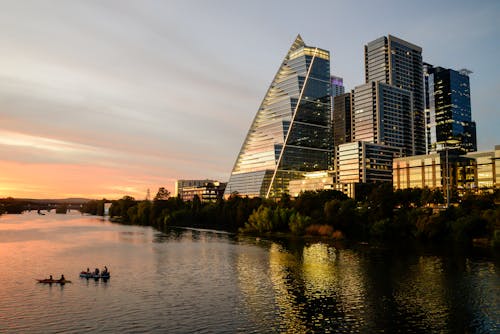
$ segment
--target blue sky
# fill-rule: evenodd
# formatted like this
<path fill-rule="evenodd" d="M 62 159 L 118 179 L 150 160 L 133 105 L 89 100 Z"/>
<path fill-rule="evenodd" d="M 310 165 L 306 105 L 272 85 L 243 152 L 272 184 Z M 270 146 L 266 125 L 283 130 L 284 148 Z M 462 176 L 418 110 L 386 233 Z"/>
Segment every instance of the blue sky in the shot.
<path fill-rule="evenodd" d="M 384 35 L 391 34 L 423 47 L 424 62 L 455 69 L 468 68 L 474 72 L 471 77 L 472 117 L 477 123 L 479 150 L 488 150 L 500 143 L 498 98 L 500 91 L 498 60 L 500 56 L 500 2 L 494 1 L 187 1 L 0 1 L 0 171 L 0 197 L 10 194 L 21 197 L 101 196 L 118 197 L 128 193 L 141 199 L 149 187 L 153 194 L 160 185 L 172 189 L 173 180 L 179 178 L 210 178 L 227 180 L 248 128 L 275 73 L 296 35 L 300 33 L 307 44 L 330 50 L 332 55 L 332 74 L 342 76 L 348 89 L 364 82 L 363 44 Z"/>

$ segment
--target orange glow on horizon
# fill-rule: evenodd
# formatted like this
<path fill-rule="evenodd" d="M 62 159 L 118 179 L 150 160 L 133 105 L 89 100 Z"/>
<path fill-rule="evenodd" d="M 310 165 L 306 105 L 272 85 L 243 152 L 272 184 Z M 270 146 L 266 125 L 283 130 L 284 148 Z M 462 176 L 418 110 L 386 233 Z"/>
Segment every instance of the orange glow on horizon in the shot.
<path fill-rule="evenodd" d="M 149 188 L 152 198 L 160 186 L 170 188 L 171 180 L 143 175 L 132 174 L 119 169 L 73 164 L 50 164 L 46 163 L 26 164 L 14 162 L 0 161 L 0 198 L 10 197 L 17 198 L 47 198 L 47 199 L 80 197 L 94 199 L 117 199 L 127 195 L 132 196 L 137 199 L 145 199 L 147 192 Z"/>

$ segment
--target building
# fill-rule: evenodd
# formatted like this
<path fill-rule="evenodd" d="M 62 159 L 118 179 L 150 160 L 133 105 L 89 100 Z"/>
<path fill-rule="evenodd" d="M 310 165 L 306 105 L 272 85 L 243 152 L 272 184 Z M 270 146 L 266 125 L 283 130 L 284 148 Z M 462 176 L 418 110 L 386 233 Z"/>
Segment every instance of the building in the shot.
<path fill-rule="evenodd" d="M 174 186 L 174 192 L 173 197 L 177 197 L 180 193 L 182 195 L 183 190 L 186 188 L 200 187 L 207 183 L 211 183 L 216 182 L 215 180 L 211 180 L 207 179 L 203 180 L 194 180 L 180 179 L 175 181 Z"/>
<path fill-rule="evenodd" d="M 413 117 L 413 128 L 414 154 L 426 154 L 424 100 L 424 93 L 422 51 L 421 47 L 415 45 L 391 35 L 388 35 L 377 39 L 368 43 L 364 48 L 365 54 L 365 81 L 367 85 L 373 81 L 387 84 L 397 88 L 411 92 L 411 106 Z M 379 114 L 385 114 L 381 110 Z"/>
<path fill-rule="evenodd" d="M 335 184 L 335 176 L 333 171 L 317 171 L 319 172 L 304 173 L 303 179 L 291 180 L 289 184 L 289 194 L 293 197 L 297 197 L 301 192 L 308 191 L 324 190 L 329 189 L 333 189 L 333 185 Z"/>
<path fill-rule="evenodd" d="M 352 141 L 363 141 L 400 148 L 404 156 L 414 155 L 415 151 L 414 142 L 414 129 L 412 109 L 412 94 L 407 90 L 386 84 L 380 81 L 371 81 L 370 83 L 355 87 L 352 100 Z M 334 124 L 334 129 L 338 126 Z"/>
<path fill-rule="evenodd" d="M 476 124 L 471 118 L 470 82 L 469 77 L 470 71 L 466 70 L 457 71 L 440 67 L 434 67 L 429 64 L 425 64 L 424 69 L 425 97 L 427 125 L 427 142 L 428 152 L 436 152 L 444 149 L 452 142 L 454 147 L 458 147 L 465 152 L 472 152 L 477 151 L 476 128 Z"/>
<path fill-rule="evenodd" d="M 242 195 L 265 197 L 279 197 L 282 193 L 287 191 L 290 180 L 299 179 L 307 172 L 332 169 L 331 106 L 330 55 L 328 51 L 315 47 L 307 46 L 299 35 L 290 48 L 275 76 L 256 114 L 236 160 L 226 189 L 225 196 L 235 193 Z"/>
<path fill-rule="evenodd" d="M 401 148 L 361 141 L 343 144 L 336 147 L 336 182 L 341 184 L 360 183 L 387 182 L 392 182 L 392 176 L 393 158 L 401 156 L 402 152 Z"/>
<path fill-rule="evenodd" d="M 351 92 L 343 94 L 333 97 L 333 123 L 332 127 L 333 133 L 333 143 L 335 147 L 341 144 L 347 143 L 352 141 L 351 131 L 352 123 L 351 125 L 352 113 L 352 94 Z"/>
<path fill-rule="evenodd" d="M 320 172 L 305 173 L 303 179 L 290 181 L 289 186 L 289 194 L 293 197 L 298 197 L 301 192 L 309 191 L 328 190 L 336 190 L 342 192 L 353 199 L 355 195 L 355 183 L 336 183 L 336 177 L 335 172 L 329 171 L 318 171 Z"/>
<path fill-rule="evenodd" d="M 339 95 L 344 94 L 345 90 L 343 83 L 343 78 L 331 75 L 331 94 L 332 98 Z"/>
<path fill-rule="evenodd" d="M 495 183 L 493 169 L 495 152 L 484 152 L 476 155 L 470 154 L 464 155 L 462 151 L 458 149 L 450 149 L 423 155 L 393 159 L 393 184 L 395 189 L 420 188 L 440 189 L 445 190 L 448 186 L 452 189 L 459 191 L 474 190 L 478 188 L 478 180 L 480 179 L 483 186 L 487 186 L 491 188 Z M 478 171 L 482 174 L 478 179 Z M 500 157 L 500 150 L 498 154 Z"/>
<path fill-rule="evenodd" d="M 492 151 L 471 152 L 467 153 L 467 157 L 475 158 L 475 167 L 474 183 L 473 188 L 480 190 L 483 189 L 500 188 L 500 145 L 495 145 L 494 150 Z"/>
<path fill-rule="evenodd" d="M 223 198 L 224 193 L 226 185 L 226 183 L 222 183 L 217 181 L 211 181 L 209 182 L 205 182 L 201 185 L 184 186 L 178 193 L 178 196 L 184 201 L 192 201 L 196 195 L 203 202 L 214 202 L 218 200 Z"/>

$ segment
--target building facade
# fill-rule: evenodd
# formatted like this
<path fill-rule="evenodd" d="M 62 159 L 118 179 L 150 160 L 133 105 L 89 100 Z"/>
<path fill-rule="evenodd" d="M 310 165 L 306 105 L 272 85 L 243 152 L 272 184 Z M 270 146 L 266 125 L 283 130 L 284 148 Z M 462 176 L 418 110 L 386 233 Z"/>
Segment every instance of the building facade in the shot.
<path fill-rule="evenodd" d="M 196 195 L 202 202 L 214 202 L 218 200 L 223 198 L 224 192 L 226 187 L 226 183 L 222 183 L 217 181 L 212 181 L 210 182 L 205 182 L 201 185 L 185 186 L 179 190 L 178 195 L 183 201 L 192 201 Z"/>
<path fill-rule="evenodd" d="M 402 148 L 360 141 L 340 145 L 336 147 L 336 182 L 341 184 L 358 183 L 391 182 L 393 178 L 392 173 L 393 159 L 402 155 Z"/>
<path fill-rule="evenodd" d="M 345 90 L 343 83 L 343 78 L 336 76 L 331 75 L 331 94 L 332 98 L 339 95 L 344 94 Z"/>
<path fill-rule="evenodd" d="M 425 64 L 424 77 L 426 92 L 425 91 L 427 114 L 427 146 L 429 152 L 436 152 L 444 149 L 451 143 L 465 152 L 472 152 L 477 151 L 476 124 L 471 117 L 470 82 L 469 77 L 470 71 L 465 70 L 457 71 L 440 67 L 434 67 L 429 64 Z"/>
<path fill-rule="evenodd" d="M 352 113 L 352 93 L 348 93 L 342 94 L 334 97 L 333 104 L 333 124 L 332 128 L 333 132 L 333 143 L 335 147 L 341 144 L 347 143 L 352 141 L 351 131 L 352 123 L 351 125 Z"/>
<path fill-rule="evenodd" d="M 235 193 L 252 197 L 278 197 L 288 189 L 288 185 L 291 180 L 302 178 L 304 172 L 332 169 L 331 100 L 330 55 L 328 51 L 306 45 L 300 36 L 297 36 L 276 74 L 257 112 L 236 160 L 226 189 L 225 196 Z"/>
<path fill-rule="evenodd" d="M 178 194 L 182 194 L 182 193 L 185 188 L 202 187 L 204 184 L 216 182 L 215 180 L 203 179 L 205 180 L 200 180 L 190 179 L 192 180 L 186 179 L 180 179 L 175 181 L 174 186 L 174 192 L 173 197 L 176 197 L 180 195 Z"/>
<path fill-rule="evenodd" d="M 365 45 L 365 81 L 367 84 L 373 81 L 387 84 L 397 88 L 405 90 L 411 93 L 411 102 L 413 129 L 414 154 L 426 154 L 425 123 L 424 102 L 423 64 L 422 59 L 422 48 L 391 35 L 388 35 L 377 39 Z"/>
<path fill-rule="evenodd" d="M 473 187 L 478 190 L 484 189 L 499 188 L 500 186 L 500 145 L 495 145 L 494 150 L 492 151 L 471 152 L 467 153 L 467 157 L 475 158 L 475 173 L 474 178 L 475 182 Z"/>
<path fill-rule="evenodd" d="M 353 95 L 352 111 L 352 141 L 363 141 L 400 148 L 404 156 L 409 156 L 415 154 L 414 139 L 414 130 L 411 92 L 379 81 L 372 81 L 369 83 L 355 87 Z"/>
<path fill-rule="evenodd" d="M 393 165 L 393 184 L 395 189 L 418 188 L 442 189 L 443 190 L 449 187 L 460 192 L 478 190 L 478 181 L 483 188 L 487 186 L 489 188 L 495 187 L 495 183 L 494 160 L 495 152 L 483 152 L 476 155 L 470 154 L 464 155 L 461 150 L 452 150 L 448 150 L 422 155 L 395 159 Z"/>

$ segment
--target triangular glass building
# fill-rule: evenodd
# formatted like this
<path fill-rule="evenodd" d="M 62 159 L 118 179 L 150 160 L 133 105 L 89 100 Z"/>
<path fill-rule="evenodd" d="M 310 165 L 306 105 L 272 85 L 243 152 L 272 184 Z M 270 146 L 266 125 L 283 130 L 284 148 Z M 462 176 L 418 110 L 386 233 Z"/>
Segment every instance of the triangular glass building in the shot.
<path fill-rule="evenodd" d="M 299 34 L 287 54 L 272 82 L 255 117 L 237 158 L 225 191 L 225 196 L 236 193 L 244 196 L 274 198 L 287 191 L 290 180 L 299 179 L 306 172 L 332 169 L 332 161 L 330 75 L 330 56 L 328 51 L 314 47 L 307 46 Z"/>

